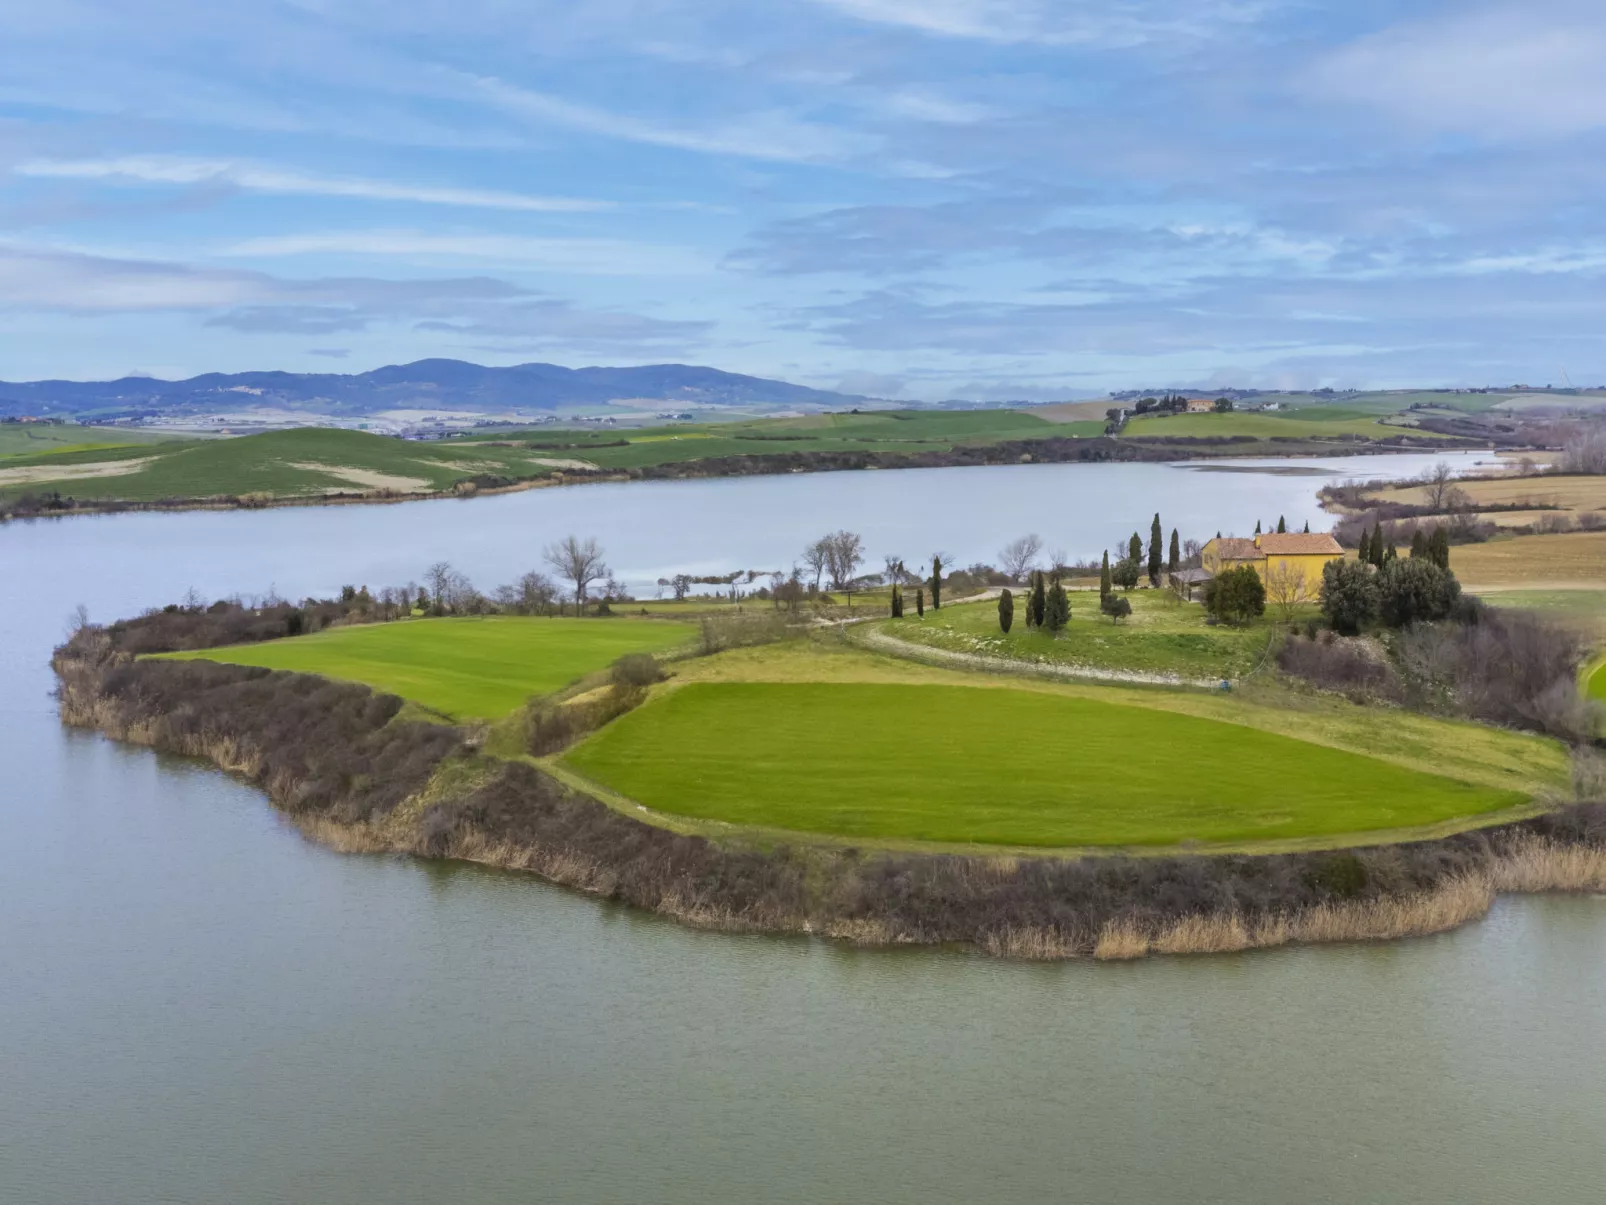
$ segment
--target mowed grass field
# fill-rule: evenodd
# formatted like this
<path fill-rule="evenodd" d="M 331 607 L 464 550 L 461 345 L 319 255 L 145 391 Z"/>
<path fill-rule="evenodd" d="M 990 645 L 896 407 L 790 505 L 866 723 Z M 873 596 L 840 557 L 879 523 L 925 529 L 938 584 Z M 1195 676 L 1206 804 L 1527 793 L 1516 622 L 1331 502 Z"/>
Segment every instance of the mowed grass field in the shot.
<path fill-rule="evenodd" d="M 1472 784 L 1235 724 L 1085 698 L 988 687 L 817 683 L 691 683 L 623 717 L 566 755 L 572 769 L 650 808 L 692 818 L 866 840 L 982 843 L 1028 847 L 1127 846 L 1274 841 L 1413 827 L 1522 805 L 1527 795 Z"/>
<path fill-rule="evenodd" d="M 902 619 L 883 621 L 878 630 L 902 640 L 950 651 L 1022 661 L 1202 679 L 1235 678 L 1251 670 L 1263 655 L 1275 624 L 1273 616 L 1244 628 L 1208 626 L 1202 605 L 1175 602 L 1166 590 L 1134 590 L 1124 595 L 1132 605 L 1134 614 L 1116 624 L 1100 613 L 1096 591 L 1071 592 L 1071 621 L 1058 637 L 1024 626 L 1025 593 L 1017 590 L 1014 625 L 1007 635 L 1000 630 L 996 601 L 928 609 L 922 620 L 911 611 Z M 1298 609 L 1296 619 L 1317 612 L 1313 606 Z"/>
<path fill-rule="evenodd" d="M 365 683 L 377 690 L 401 696 L 458 720 L 501 718 L 521 706 L 532 695 L 550 693 L 633 652 L 659 653 L 687 642 L 697 630 L 692 625 L 659 620 L 493 617 L 425 619 L 335 628 L 315 634 L 255 644 L 164 655 L 182 659 L 200 659 L 310 673 Z"/>
<path fill-rule="evenodd" d="M 22 423 L 0 423 L 0 459 L 7 458 L 45 455 L 128 446 L 146 447 L 175 437 L 123 428 L 100 428 L 69 425 Z"/>

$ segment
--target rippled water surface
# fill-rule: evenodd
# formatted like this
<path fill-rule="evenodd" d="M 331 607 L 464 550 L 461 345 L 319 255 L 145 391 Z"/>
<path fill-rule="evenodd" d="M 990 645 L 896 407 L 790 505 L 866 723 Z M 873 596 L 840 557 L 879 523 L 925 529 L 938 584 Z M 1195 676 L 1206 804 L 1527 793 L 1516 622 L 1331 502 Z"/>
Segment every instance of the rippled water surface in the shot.
<path fill-rule="evenodd" d="M 512 875 L 386 859 L 340 857 L 301 841 L 253 791 L 209 769 L 61 729 L 54 716 L 46 658 L 75 603 L 109 619 L 185 592 L 324 592 L 346 581 L 395 582 L 445 557 L 488 586 L 535 564 L 541 542 L 570 530 L 598 535 L 626 577 L 785 564 L 807 536 L 842 525 L 865 532 L 871 552 L 982 558 L 1025 529 L 1085 556 L 1158 510 L 1189 534 L 1315 517 L 1312 477 L 1209 473 L 1149 465 L 950 470 L 595 487 L 406 506 L 77 519 L 0 527 L 0 1202 L 121 1202 L 1294 1201 L 1597 1201 L 1606 1164 L 1606 901 L 1586 898 L 1506 901 L 1484 924 L 1421 942 L 1106 966 L 1010 964 L 933 951 L 857 951 L 814 941 L 696 933 Z M 1372 476 L 1371 467 L 1340 460 L 1338 474 Z"/>

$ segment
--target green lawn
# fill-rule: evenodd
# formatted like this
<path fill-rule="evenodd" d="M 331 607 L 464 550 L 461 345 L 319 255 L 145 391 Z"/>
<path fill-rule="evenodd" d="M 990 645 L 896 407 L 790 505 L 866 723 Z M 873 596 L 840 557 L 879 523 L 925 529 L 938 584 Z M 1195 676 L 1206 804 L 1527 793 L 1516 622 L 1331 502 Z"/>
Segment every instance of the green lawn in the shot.
<path fill-rule="evenodd" d="M 1024 592 L 1016 592 L 1015 622 L 1008 636 L 999 629 L 996 601 L 926 611 L 924 619 L 915 618 L 911 610 L 904 619 L 884 621 L 881 630 L 900 639 L 952 651 L 1031 662 L 1144 673 L 1172 674 L 1184 678 L 1234 678 L 1244 675 L 1259 662 L 1276 625 L 1270 617 L 1243 629 L 1207 625 L 1202 605 L 1175 603 L 1164 590 L 1135 590 L 1126 595 L 1134 610 L 1130 618 L 1114 623 L 1099 612 L 1096 592 L 1071 592 L 1071 621 L 1059 637 L 1024 627 Z M 1304 608 L 1298 613 L 1301 618 L 1315 608 Z"/>
<path fill-rule="evenodd" d="M 693 683 L 621 718 L 567 755 L 568 765 L 605 786 L 657 810 L 695 818 L 869 840 L 908 840 L 1046 847 L 1173 844 L 1186 840 L 1231 843 L 1327 836 L 1425 825 L 1523 804 L 1525 794 L 1476 786 L 1279 735 L 1193 716 L 1021 690 L 929 685 Z"/>
<path fill-rule="evenodd" d="M 1606 660 L 1603 660 L 1594 670 L 1588 679 L 1588 693 L 1593 697 L 1606 702 Z"/>
<path fill-rule="evenodd" d="M 419 620 L 335 628 L 309 636 L 170 655 L 298 671 L 357 681 L 416 702 L 459 719 L 496 719 L 520 707 L 531 694 L 547 694 L 634 652 L 661 652 L 688 641 L 696 630 L 691 625 L 660 620 L 525 618 L 499 616 Z"/>

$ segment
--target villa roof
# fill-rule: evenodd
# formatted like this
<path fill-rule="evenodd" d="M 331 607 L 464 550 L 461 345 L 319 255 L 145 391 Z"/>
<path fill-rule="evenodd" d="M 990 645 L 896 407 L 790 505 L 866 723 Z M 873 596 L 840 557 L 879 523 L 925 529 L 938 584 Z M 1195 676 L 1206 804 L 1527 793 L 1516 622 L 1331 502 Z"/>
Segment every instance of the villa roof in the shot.
<path fill-rule="evenodd" d="M 1343 555 L 1343 550 L 1331 534 L 1324 533 L 1266 533 L 1258 538 L 1257 542 L 1261 555 L 1320 555 L 1334 557 Z"/>
<path fill-rule="evenodd" d="M 1215 546 L 1216 555 L 1222 560 L 1258 560 L 1264 555 L 1252 538 L 1219 537 L 1209 542 Z"/>

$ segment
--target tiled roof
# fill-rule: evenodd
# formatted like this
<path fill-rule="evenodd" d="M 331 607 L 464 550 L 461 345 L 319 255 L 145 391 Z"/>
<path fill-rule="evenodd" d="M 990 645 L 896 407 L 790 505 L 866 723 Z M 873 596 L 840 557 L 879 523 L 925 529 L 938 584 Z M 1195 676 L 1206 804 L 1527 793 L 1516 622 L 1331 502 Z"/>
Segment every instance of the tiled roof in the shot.
<path fill-rule="evenodd" d="M 1218 558 L 1222 560 L 1256 560 L 1262 558 L 1263 552 L 1257 548 L 1253 539 L 1228 537 L 1223 537 L 1210 541 Z"/>
<path fill-rule="evenodd" d="M 1343 550 L 1331 534 L 1324 533 L 1267 533 L 1258 538 L 1260 552 L 1267 555 L 1321 555 L 1335 557 L 1343 555 Z"/>

